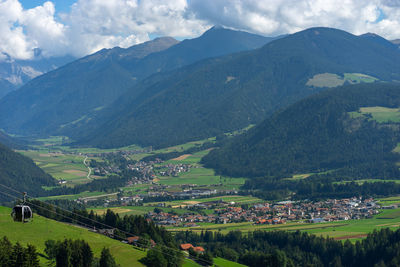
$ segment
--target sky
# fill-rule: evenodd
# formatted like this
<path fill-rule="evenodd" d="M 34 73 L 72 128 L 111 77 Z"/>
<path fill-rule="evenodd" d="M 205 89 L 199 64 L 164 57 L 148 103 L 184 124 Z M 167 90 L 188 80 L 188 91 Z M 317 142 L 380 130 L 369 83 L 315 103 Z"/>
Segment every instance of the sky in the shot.
<path fill-rule="evenodd" d="M 102 49 L 119 46 L 124 48 L 147 41 L 157 36 L 170 36 L 181 39 L 197 37 L 214 25 L 220 25 L 230 28 L 270 36 L 296 32 L 307 28 L 321 26 L 338 28 L 358 35 L 368 32 L 376 33 L 388 39 L 400 39 L 400 0 L 52 0 L 48 1 L 36 0 L 0 0 L 0 60 L 6 59 L 6 54 L 15 59 L 31 59 L 34 55 L 34 48 L 40 48 L 44 57 L 61 56 L 68 54 L 80 57 Z"/>

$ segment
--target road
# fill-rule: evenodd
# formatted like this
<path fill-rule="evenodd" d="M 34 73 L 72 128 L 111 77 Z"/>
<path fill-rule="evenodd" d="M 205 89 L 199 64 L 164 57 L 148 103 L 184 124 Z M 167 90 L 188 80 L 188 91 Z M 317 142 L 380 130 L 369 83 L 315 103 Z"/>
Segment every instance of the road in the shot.
<path fill-rule="evenodd" d="M 83 161 L 84 165 L 88 168 L 88 171 L 87 178 L 92 180 L 92 178 L 90 177 L 92 169 L 90 167 L 87 163 L 86 160 L 87 162 L 88 156 L 85 156 L 85 159 Z"/>

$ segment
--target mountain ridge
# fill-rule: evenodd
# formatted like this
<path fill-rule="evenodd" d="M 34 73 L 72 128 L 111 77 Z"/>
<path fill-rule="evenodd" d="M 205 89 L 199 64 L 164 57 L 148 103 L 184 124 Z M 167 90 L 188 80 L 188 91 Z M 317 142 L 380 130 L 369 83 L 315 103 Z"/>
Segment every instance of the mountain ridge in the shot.
<path fill-rule="evenodd" d="M 88 114 L 96 109 L 100 109 L 109 104 L 128 90 L 135 91 L 135 85 L 142 79 L 154 73 L 175 69 L 198 60 L 243 49 L 251 49 L 258 47 L 272 39 L 239 31 L 211 29 L 198 38 L 182 41 L 176 45 L 176 41 L 168 42 L 169 47 L 137 58 L 126 56 L 118 57 L 121 53 L 121 48 L 102 50 L 92 55 L 85 57 L 67 65 L 60 69 L 36 78 L 19 90 L 0 100 L 0 124 L 2 128 L 11 133 L 46 135 L 59 131 L 61 126 L 74 122 L 87 119 Z M 221 32 L 231 37 L 220 39 L 223 43 L 213 41 L 209 35 L 221 38 Z M 159 41 L 166 39 L 155 39 Z"/>
<path fill-rule="evenodd" d="M 77 143 L 106 147 L 122 146 L 134 143 L 139 145 L 160 147 L 174 145 L 221 134 L 225 132 L 243 128 L 250 124 L 259 122 L 273 112 L 322 89 L 307 86 L 307 81 L 316 74 L 325 73 L 334 73 L 340 75 L 347 73 L 361 73 L 389 81 L 400 79 L 400 67 L 397 62 L 400 58 L 400 53 L 384 39 L 378 42 L 339 30 L 330 28 L 312 28 L 273 41 L 258 49 L 203 61 L 177 70 L 167 77 L 149 85 L 145 85 L 141 95 L 131 97 L 129 92 L 122 97 L 131 100 L 123 109 L 117 101 L 108 108 L 119 111 L 109 118 L 104 120 L 103 125 L 90 129 L 91 133 L 81 136 Z"/>
<path fill-rule="evenodd" d="M 400 156 L 391 152 L 400 140 L 398 132 L 398 123 L 378 123 L 369 116 L 354 116 L 349 112 L 355 112 L 363 107 L 400 107 L 400 84 L 375 83 L 369 84 L 349 85 L 324 91 L 297 102 L 285 109 L 276 113 L 243 135 L 229 141 L 219 149 L 212 152 L 202 159 L 206 166 L 214 168 L 220 174 L 251 177 L 290 177 L 295 174 L 324 172 L 334 170 L 344 176 L 349 175 L 361 179 L 360 175 L 380 178 L 386 173 L 386 177 L 400 178 L 397 167 L 397 174 L 395 164 Z"/>

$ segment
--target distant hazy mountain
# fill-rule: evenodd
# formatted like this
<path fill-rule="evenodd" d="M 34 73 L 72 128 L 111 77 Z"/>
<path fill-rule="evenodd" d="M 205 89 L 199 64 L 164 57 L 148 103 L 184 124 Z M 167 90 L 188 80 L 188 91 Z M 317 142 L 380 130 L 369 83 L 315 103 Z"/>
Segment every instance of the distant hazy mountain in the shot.
<path fill-rule="evenodd" d="M 207 166 L 215 168 L 217 172 L 229 175 L 253 177 L 290 177 L 294 174 L 317 173 L 328 171 L 340 171 L 342 178 L 347 176 L 353 178 L 399 178 L 399 172 L 396 164 L 400 158 L 400 154 L 392 153 L 400 140 L 399 123 L 400 114 L 397 110 L 400 106 L 400 84 L 375 83 L 354 85 L 331 89 L 297 102 L 286 109 L 276 113 L 243 135 L 233 139 L 220 149 L 214 150 L 202 160 Z"/>
<path fill-rule="evenodd" d="M 12 149 L 27 149 L 29 146 L 28 142 L 19 138 L 12 137 L 1 131 L 0 132 L 0 144 L 2 144 Z"/>
<path fill-rule="evenodd" d="M 38 50 L 34 59 L 30 60 L 14 60 L 7 56 L 6 60 L 0 61 L 0 98 L 1 98 L 10 92 L 17 89 L 30 80 L 38 76 L 55 69 L 70 62 L 74 60 L 73 56 L 53 57 L 49 58 L 45 58 L 41 56 Z"/>
<path fill-rule="evenodd" d="M 217 135 L 229 131 L 245 127 L 250 124 L 259 122 L 277 110 L 327 87 L 332 87 L 348 83 L 400 80 L 400 54 L 397 48 L 388 41 L 378 36 L 356 36 L 340 30 L 327 28 L 312 28 L 271 42 L 257 50 L 207 60 L 179 69 L 168 76 L 156 75 L 151 77 L 138 85 L 142 93 L 129 91 L 107 108 L 99 112 L 90 123 L 74 130 L 76 139 L 80 139 L 79 143 L 107 147 L 121 146 L 134 143 L 146 146 L 162 147 Z"/>
<path fill-rule="evenodd" d="M 391 42 L 396 45 L 400 48 L 400 39 L 394 39 L 396 40 L 392 40 Z"/>
<path fill-rule="evenodd" d="M 212 28 L 198 38 L 183 41 L 177 44 L 177 41 L 171 38 L 161 38 L 136 46 L 126 49 L 116 48 L 102 50 L 94 54 L 78 60 L 52 72 L 36 78 L 17 91 L 9 95 L 0 101 L 0 127 L 9 132 L 25 134 L 50 134 L 59 133 L 70 126 L 90 120 L 90 113 L 100 110 L 111 103 L 128 90 L 133 94 L 139 93 L 135 86 L 136 83 L 154 73 L 175 69 L 202 59 L 260 47 L 272 39 L 248 33 L 220 28 Z"/>

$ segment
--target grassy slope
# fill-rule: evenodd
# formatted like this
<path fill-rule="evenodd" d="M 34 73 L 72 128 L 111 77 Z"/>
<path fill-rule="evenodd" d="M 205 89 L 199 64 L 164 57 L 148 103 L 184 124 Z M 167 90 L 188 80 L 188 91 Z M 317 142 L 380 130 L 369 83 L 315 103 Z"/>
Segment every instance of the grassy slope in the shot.
<path fill-rule="evenodd" d="M 33 222 L 24 224 L 13 222 L 9 215 L 11 211 L 10 208 L 0 207 L 0 237 L 6 236 L 13 242 L 19 242 L 23 244 L 29 243 L 35 245 L 40 253 L 44 253 L 44 244 L 47 239 L 62 240 L 65 238 L 78 239 L 84 239 L 89 243 L 95 256 L 98 258 L 103 247 L 108 247 L 118 263 L 122 266 L 144 266 L 137 261 L 146 255 L 144 252 L 135 249 L 131 246 L 124 244 L 120 242 L 95 233 L 90 232 L 85 229 L 61 223 L 38 216 L 35 216 Z M 40 258 L 43 266 L 47 260 L 44 258 Z"/>

